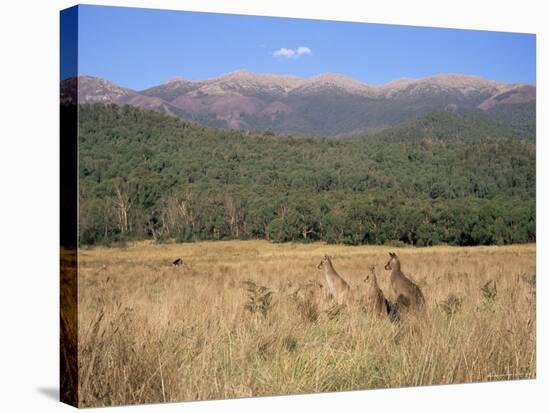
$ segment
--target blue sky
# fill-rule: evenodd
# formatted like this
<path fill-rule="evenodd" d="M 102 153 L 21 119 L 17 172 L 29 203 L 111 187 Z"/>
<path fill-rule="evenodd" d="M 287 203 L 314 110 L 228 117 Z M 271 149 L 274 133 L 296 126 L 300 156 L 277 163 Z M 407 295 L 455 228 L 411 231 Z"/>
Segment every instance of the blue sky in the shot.
<path fill-rule="evenodd" d="M 369 84 L 381 84 L 400 77 L 420 78 L 440 73 L 463 73 L 502 81 L 536 83 L 535 35 L 496 32 L 425 28 L 419 27 L 277 18 L 96 6 L 79 6 L 79 73 L 109 79 L 118 84 L 138 90 L 162 83 L 177 76 L 195 80 L 215 77 L 221 74 L 241 69 L 262 73 L 289 74 L 306 77 L 325 72 L 338 72 Z M 60 77 L 65 78 L 70 74 L 62 65 Z"/>

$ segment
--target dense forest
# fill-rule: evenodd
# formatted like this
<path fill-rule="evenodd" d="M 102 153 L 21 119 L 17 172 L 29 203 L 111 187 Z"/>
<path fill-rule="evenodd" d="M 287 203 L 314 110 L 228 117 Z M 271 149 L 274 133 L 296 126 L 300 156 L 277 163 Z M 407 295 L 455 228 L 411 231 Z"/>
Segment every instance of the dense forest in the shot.
<path fill-rule="evenodd" d="M 154 238 L 158 243 L 170 239 L 179 241 L 262 238 L 274 241 L 322 241 L 352 244 L 407 244 L 421 246 L 445 243 L 455 245 L 503 244 L 535 242 L 535 144 L 531 141 L 518 139 L 494 122 L 470 124 L 460 114 L 434 113 L 420 120 L 385 130 L 376 135 L 342 139 L 275 136 L 271 132 L 255 134 L 234 130 L 210 128 L 155 112 L 128 106 L 84 104 L 79 107 L 79 212 L 80 244 L 109 244 L 130 239 Z"/>

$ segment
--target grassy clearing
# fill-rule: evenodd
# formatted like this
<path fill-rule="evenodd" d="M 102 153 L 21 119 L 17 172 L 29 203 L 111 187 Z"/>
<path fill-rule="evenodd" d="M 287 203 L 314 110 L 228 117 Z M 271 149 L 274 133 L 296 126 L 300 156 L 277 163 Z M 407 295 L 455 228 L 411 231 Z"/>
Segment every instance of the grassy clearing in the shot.
<path fill-rule="evenodd" d="M 79 307 L 79 383 L 82 406 L 95 406 L 315 392 L 527 378 L 535 378 L 535 245 L 466 248 L 448 247 L 423 248 L 353 247 L 318 244 L 273 244 L 262 241 L 223 241 L 189 244 L 153 244 L 143 241 L 124 248 L 93 248 L 80 250 Z M 371 317 L 362 310 L 363 279 L 370 265 L 375 265 L 379 283 L 386 296 L 392 297 L 388 273 L 383 268 L 390 250 L 397 252 L 401 259 L 403 272 L 420 285 L 426 298 L 428 310 L 425 318 L 409 316 L 397 324 Z M 323 298 L 324 275 L 316 267 L 324 253 L 332 255 L 334 265 L 355 291 L 353 299 L 344 309 Z M 175 268 L 170 264 L 176 257 L 182 257 L 186 265 Z"/>

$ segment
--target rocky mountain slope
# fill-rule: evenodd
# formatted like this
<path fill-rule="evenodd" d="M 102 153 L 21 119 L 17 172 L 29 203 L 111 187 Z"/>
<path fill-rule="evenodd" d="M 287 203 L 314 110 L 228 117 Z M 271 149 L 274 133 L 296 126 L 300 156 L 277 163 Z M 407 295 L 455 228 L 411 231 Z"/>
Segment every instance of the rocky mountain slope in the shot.
<path fill-rule="evenodd" d="M 535 86 L 524 84 L 511 84 L 458 74 L 439 75 L 421 79 L 398 79 L 387 84 L 377 86 L 365 84 L 340 74 L 327 73 L 309 78 L 282 75 L 258 74 L 245 71 L 236 71 L 213 79 L 194 81 L 178 78 L 142 91 L 136 91 L 122 87 L 110 81 L 89 76 L 78 77 L 78 98 L 80 103 L 107 103 L 126 104 L 159 111 L 215 127 L 225 127 L 252 130 L 271 130 L 275 132 L 314 135 L 346 135 L 380 130 L 434 111 L 466 112 L 488 117 L 507 124 L 508 117 L 519 131 L 531 130 L 534 123 L 536 90 Z M 70 93 L 76 86 L 76 79 L 69 79 L 62 82 L 62 99 L 67 100 Z"/>

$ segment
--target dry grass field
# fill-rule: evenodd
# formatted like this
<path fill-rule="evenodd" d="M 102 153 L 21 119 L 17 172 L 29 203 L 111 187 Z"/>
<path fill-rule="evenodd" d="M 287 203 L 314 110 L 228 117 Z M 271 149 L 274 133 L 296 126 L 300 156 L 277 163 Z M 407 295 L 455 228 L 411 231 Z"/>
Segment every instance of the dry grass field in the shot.
<path fill-rule="evenodd" d="M 535 378 L 535 245 L 461 248 L 449 247 L 422 248 L 358 247 L 317 244 L 273 244 L 263 241 L 223 241 L 188 244 L 156 244 L 141 242 L 122 248 L 86 248 L 79 251 L 79 389 L 81 406 L 95 406 L 317 392 L 530 378 Z M 383 269 L 391 250 L 399 255 L 404 273 L 420 285 L 426 298 L 427 310 L 424 316 L 405 315 L 398 323 L 372 317 L 362 307 L 363 280 L 371 264 L 375 266 L 380 286 L 387 297 L 392 298 L 388 272 Z M 334 266 L 349 283 L 354 292 L 351 302 L 342 308 L 325 299 L 319 283 L 324 283 L 324 272 L 315 268 L 325 252 L 332 256 Z M 181 268 L 170 265 L 178 256 L 186 262 Z"/>

